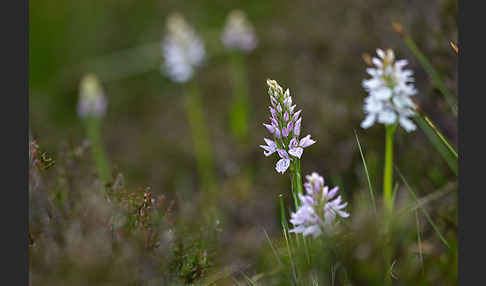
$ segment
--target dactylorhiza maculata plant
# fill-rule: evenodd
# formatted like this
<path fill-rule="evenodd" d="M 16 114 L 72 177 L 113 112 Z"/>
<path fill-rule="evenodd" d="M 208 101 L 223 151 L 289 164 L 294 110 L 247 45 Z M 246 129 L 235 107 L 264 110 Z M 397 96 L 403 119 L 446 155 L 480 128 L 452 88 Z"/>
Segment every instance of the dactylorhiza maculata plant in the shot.
<path fill-rule="evenodd" d="M 298 194 L 301 204 L 297 211 L 291 214 L 290 222 L 293 224 L 294 228 L 288 231 L 295 233 L 302 233 L 304 236 L 311 235 L 315 238 L 326 231 L 331 232 L 335 230 L 335 227 L 339 222 L 338 218 L 348 218 L 350 214 L 343 210 L 347 206 L 347 202 L 343 202 L 340 195 L 335 198 L 339 188 L 337 186 L 331 189 L 324 184 L 324 178 L 315 172 L 306 176 L 307 181 L 304 185 L 306 195 Z"/>
<path fill-rule="evenodd" d="M 258 42 L 256 36 L 254 29 L 252 25 L 248 20 L 244 12 L 239 10 L 233 10 L 228 16 L 221 38 L 223 45 L 228 49 L 233 50 L 237 50 L 245 52 L 249 52 L 253 51 L 256 47 Z"/>
<path fill-rule="evenodd" d="M 215 181 L 213 171 L 213 161 L 209 136 L 209 130 L 205 118 L 204 109 L 201 102 L 201 96 L 195 76 L 197 70 L 203 62 L 206 54 L 204 44 L 195 31 L 184 19 L 180 14 L 174 13 L 169 16 L 167 20 L 167 33 L 162 43 L 162 55 L 164 59 L 164 63 L 162 67 L 162 72 L 168 76 L 173 81 L 180 84 L 184 84 L 186 114 L 191 131 L 198 172 L 201 180 L 201 188 L 203 195 L 203 200 L 202 204 L 206 206 L 206 209 L 210 209 L 210 205 L 215 201 Z"/>
<path fill-rule="evenodd" d="M 107 182 L 110 178 L 109 168 L 109 164 L 105 154 L 101 137 L 101 126 L 102 118 L 106 112 L 107 106 L 107 100 L 102 87 L 97 77 L 93 74 L 87 74 L 81 81 L 79 91 L 79 98 L 77 108 L 78 115 L 79 115 L 85 124 L 85 125 L 92 150 L 94 162 L 98 170 L 98 174 L 103 184 Z"/>
<path fill-rule="evenodd" d="M 364 110 L 367 115 L 365 119 L 361 124 L 362 128 L 370 128 L 376 121 L 386 125 L 390 125 L 398 123 L 408 132 L 414 131 L 416 128 L 415 124 L 409 118 L 415 114 L 416 106 L 410 97 L 416 94 L 417 92 L 413 84 L 414 80 L 412 76 L 413 72 L 407 69 L 402 69 L 409 63 L 404 59 L 395 61 L 394 51 L 388 49 L 385 53 L 382 49 L 377 49 L 378 58 L 374 57 L 371 61 L 376 68 L 367 68 L 367 73 L 373 77 L 363 81 L 363 86 L 369 95 L 365 99 Z"/>
<path fill-rule="evenodd" d="M 365 119 L 360 125 L 364 128 L 370 128 L 376 121 L 386 125 L 384 178 L 383 185 L 383 191 L 385 210 L 389 215 L 393 208 L 392 186 L 393 182 L 393 139 L 396 128 L 399 124 L 408 132 L 414 131 L 417 128 L 410 118 L 415 115 L 416 106 L 410 97 L 417 93 L 413 84 L 414 80 L 412 76 L 413 72 L 407 69 L 402 69 L 408 64 L 407 60 L 395 60 L 394 52 L 389 48 L 386 52 L 377 48 L 377 54 L 379 58 L 373 57 L 372 64 L 376 67 L 366 69 L 372 78 L 363 81 L 363 86 L 369 95 L 365 99 L 364 110 L 367 115 Z"/>
<path fill-rule="evenodd" d="M 266 145 L 259 145 L 265 150 L 264 155 L 268 157 L 275 153 L 280 157 L 275 167 L 276 171 L 283 174 L 290 166 L 292 162 L 298 162 L 302 155 L 305 148 L 316 142 L 308 135 L 301 139 L 299 139 L 301 131 L 301 124 L 302 120 L 301 115 L 302 110 L 296 111 L 296 105 L 293 104 L 289 89 L 284 92 L 281 86 L 274 80 L 267 80 L 268 89 L 268 93 L 270 97 L 271 106 L 269 106 L 270 114 L 270 124 L 263 124 L 271 135 L 272 139 L 264 138 Z"/>
<path fill-rule="evenodd" d="M 246 56 L 257 47 L 257 38 L 253 27 L 243 11 L 239 10 L 235 10 L 230 12 L 227 18 L 226 23 L 221 35 L 221 41 L 228 53 L 231 71 L 231 75 L 233 94 L 233 100 L 231 108 L 229 110 L 229 121 L 232 133 L 240 142 L 245 143 L 249 133 L 248 123 L 248 119 L 251 115 L 251 105 L 249 102 L 249 88 L 246 64 Z"/>
<path fill-rule="evenodd" d="M 204 44 L 195 31 L 184 19 L 180 14 L 174 13 L 167 18 L 167 33 L 162 43 L 162 53 L 164 58 L 164 62 L 162 66 L 162 71 L 170 77 L 174 81 L 179 83 L 186 82 L 192 78 L 196 70 L 202 63 L 205 57 L 205 51 Z"/>

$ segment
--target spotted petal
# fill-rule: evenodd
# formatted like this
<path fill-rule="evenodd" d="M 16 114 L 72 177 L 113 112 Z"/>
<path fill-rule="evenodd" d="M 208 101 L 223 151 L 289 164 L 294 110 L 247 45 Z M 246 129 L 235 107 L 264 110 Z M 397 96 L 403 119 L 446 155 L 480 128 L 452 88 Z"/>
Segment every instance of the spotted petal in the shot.
<path fill-rule="evenodd" d="M 290 164 L 290 159 L 280 159 L 276 164 L 276 171 L 283 174 L 289 168 Z"/>
<path fill-rule="evenodd" d="M 288 153 L 291 155 L 296 157 L 300 159 L 302 154 L 303 154 L 303 148 L 301 147 L 297 147 L 295 148 L 289 149 Z"/>

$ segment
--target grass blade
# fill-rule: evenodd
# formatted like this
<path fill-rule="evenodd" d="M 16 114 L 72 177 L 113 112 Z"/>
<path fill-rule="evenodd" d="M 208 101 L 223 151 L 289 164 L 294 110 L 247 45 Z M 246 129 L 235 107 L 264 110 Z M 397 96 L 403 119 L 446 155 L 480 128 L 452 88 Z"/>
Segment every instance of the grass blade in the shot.
<path fill-rule="evenodd" d="M 278 255 L 276 250 L 273 245 L 272 241 L 271 241 L 269 236 L 268 235 L 268 234 L 265 229 L 263 229 L 265 236 L 268 242 L 269 243 L 273 253 L 275 256 L 277 260 L 279 265 L 282 265 L 282 263 Z"/>
<path fill-rule="evenodd" d="M 420 50 L 411 36 L 405 33 L 402 26 L 398 23 L 395 22 L 391 24 L 396 32 L 400 35 L 408 49 L 410 50 L 417 59 L 431 79 L 434 86 L 439 90 L 450 107 L 454 115 L 457 117 L 458 111 L 456 100 L 450 90 L 445 86 L 444 82 L 440 76 L 439 72 L 434 68 L 428 59 Z"/>
<path fill-rule="evenodd" d="M 376 205 L 374 194 L 374 193 L 371 182 L 367 166 L 366 161 L 364 157 L 362 149 L 357 135 L 356 130 L 354 130 L 355 135 L 358 146 L 363 164 L 365 172 L 367 179 L 370 195 L 371 200 L 373 208 L 375 215 L 377 214 Z"/>
<path fill-rule="evenodd" d="M 417 240 L 419 253 L 419 257 L 422 269 L 422 271 L 424 270 L 423 261 L 422 246 L 421 242 L 420 227 L 420 223 L 418 215 L 418 211 L 417 210 L 413 213 L 415 213 L 416 224 L 417 234 Z"/>
<path fill-rule="evenodd" d="M 288 234 L 288 226 L 285 213 L 284 206 L 283 197 L 280 193 L 279 197 L 281 213 L 281 222 L 283 230 L 284 238 L 285 238 L 286 246 L 288 253 L 291 266 L 291 271 L 294 279 L 294 283 L 297 284 L 297 278 L 295 265 L 294 263 L 291 249 Z"/>
<path fill-rule="evenodd" d="M 404 207 L 400 212 L 399 215 L 402 215 L 415 211 L 421 207 L 446 195 L 455 190 L 457 184 L 448 184 L 445 188 L 436 191 L 419 199 L 417 203 L 412 203 L 408 206 Z"/>
<path fill-rule="evenodd" d="M 446 247 L 450 249 L 449 243 L 447 241 L 431 218 L 429 214 L 425 208 L 424 207 L 420 207 L 424 215 L 432 227 Z M 397 172 L 409 191 L 411 195 L 418 205 L 419 201 L 416 194 L 412 188 L 410 186 L 398 168 L 396 168 Z"/>
<path fill-rule="evenodd" d="M 442 134 L 426 115 L 418 115 L 414 117 L 415 121 L 420 127 L 424 132 L 426 136 L 435 148 L 441 155 L 447 163 L 449 167 L 454 173 L 457 177 L 458 173 L 458 154 L 456 150 L 452 146 L 445 138 Z"/>

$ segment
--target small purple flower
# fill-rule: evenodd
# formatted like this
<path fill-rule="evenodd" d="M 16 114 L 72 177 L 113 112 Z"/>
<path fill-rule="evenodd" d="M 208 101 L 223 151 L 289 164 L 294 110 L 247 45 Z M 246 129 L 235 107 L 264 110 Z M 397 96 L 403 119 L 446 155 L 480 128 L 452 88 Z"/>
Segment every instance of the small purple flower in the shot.
<path fill-rule="evenodd" d="M 303 152 L 303 148 L 299 146 L 298 145 L 297 140 L 298 139 L 294 138 L 290 141 L 289 146 L 289 154 L 296 157 L 300 159 L 301 156 Z"/>
<path fill-rule="evenodd" d="M 281 133 L 280 129 L 276 128 L 275 131 L 275 137 L 278 139 L 282 138 L 281 137 Z"/>
<path fill-rule="evenodd" d="M 288 88 L 286 91 L 285 97 L 286 97 L 284 101 L 284 105 L 288 108 L 290 108 L 292 105 L 292 98 L 290 97 L 290 93 Z"/>
<path fill-rule="evenodd" d="M 293 121 L 297 121 L 297 118 L 298 120 L 300 113 L 303 111 L 301 110 L 297 111 L 293 116 L 292 119 Z"/>
<path fill-rule="evenodd" d="M 282 149 L 277 149 L 277 152 L 281 158 L 287 159 L 289 158 L 287 153 L 286 150 Z"/>
<path fill-rule="evenodd" d="M 299 136 L 300 134 L 301 122 L 302 118 L 299 118 L 296 122 L 294 128 L 294 134 L 295 136 Z"/>
<path fill-rule="evenodd" d="M 293 121 L 290 121 L 287 125 L 287 129 L 290 131 L 288 132 L 292 131 L 293 127 Z"/>
<path fill-rule="evenodd" d="M 301 139 L 299 145 L 300 146 L 303 148 L 305 148 L 315 143 L 316 141 L 312 139 L 311 140 L 311 135 L 307 135 L 307 136 Z"/>
<path fill-rule="evenodd" d="M 283 118 L 286 123 L 289 119 L 289 115 L 288 112 L 285 112 Z"/>
<path fill-rule="evenodd" d="M 285 128 L 282 128 L 282 135 L 286 138 L 287 138 L 289 134 L 289 129 L 287 127 L 283 127 Z"/>
<path fill-rule="evenodd" d="M 282 113 L 282 108 L 280 104 L 280 102 L 277 106 L 277 111 L 280 113 Z"/>
<path fill-rule="evenodd" d="M 277 100 L 273 97 L 271 97 L 271 103 L 274 108 L 277 104 Z"/>
<path fill-rule="evenodd" d="M 269 139 L 265 138 L 264 139 L 267 145 L 260 145 L 260 147 L 264 149 L 264 155 L 267 157 L 271 155 L 272 154 L 277 151 L 277 144 L 273 141 Z"/>
<path fill-rule="evenodd" d="M 263 123 L 264 127 L 265 126 L 269 132 L 273 134 L 275 131 L 275 127 L 272 125 Z"/>
<path fill-rule="evenodd" d="M 279 124 L 278 126 L 278 123 L 275 118 L 271 117 L 270 118 L 271 124 L 276 128 L 278 128 Z"/>
<path fill-rule="evenodd" d="M 270 107 L 269 107 L 271 115 L 273 118 L 276 118 L 276 112 L 274 108 Z"/>
<path fill-rule="evenodd" d="M 294 111 L 294 110 L 296 106 L 297 105 L 294 105 L 290 107 L 289 110 L 292 115 Z"/>
<path fill-rule="evenodd" d="M 293 138 L 289 143 L 289 149 L 288 153 L 291 155 L 296 157 L 300 159 L 301 156 L 305 148 L 315 143 L 315 141 L 311 139 L 310 140 L 310 135 L 306 136 L 306 137 L 301 139 L 299 143 L 296 142 L 298 142 L 296 138 Z"/>
<path fill-rule="evenodd" d="M 276 171 L 283 174 L 289 168 L 290 164 L 290 160 L 288 155 L 286 151 L 282 149 L 277 149 L 277 151 L 279 155 L 281 158 L 276 164 Z"/>

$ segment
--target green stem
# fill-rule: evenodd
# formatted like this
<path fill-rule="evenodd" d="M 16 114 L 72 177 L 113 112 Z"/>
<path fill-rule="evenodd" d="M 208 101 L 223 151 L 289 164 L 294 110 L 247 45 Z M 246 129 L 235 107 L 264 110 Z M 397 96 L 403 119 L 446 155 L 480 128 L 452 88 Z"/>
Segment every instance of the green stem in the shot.
<path fill-rule="evenodd" d="M 244 55 L 240 52 L 232 52 L 230 57 L 231 59 L 231 69 L 233 85 L 233 105 L 230 112 L 230 119 L 231 129 L 235 137 L 242 142 L 246 140 L 248 136 L 248 120 L 249 114 L 248 93 L 249 95 L 248 86 L 248 81 Z"/>
<path fill-rule="evenodd" d="M 393 146 L 394 134 L 397 127 L 397 123 L 392 125 L 386 125 L 385 148 L 385 161 L 384 165 L 383 188 L 384 214 L 384 242 L 383 253 L 385 261 L 385 279 L 384 281 L 385 285 L 391 285 L 391 276 L 390 270 L 392 258 L 391 233 L 391 222 L 393 207 Z"/>
<path fill-rule="evenodd" d="M 302 180 L 301 175 L 301 168 L 300 159 L 297 159 L 296 162 L 296 169 L 295 176 L 297 184 L 297 186 L 296 184 L 298 194 L 303 194 Z"/>
<path fill-rule="evenodd" d="M 393 208 L 393 198 L 392 193 L 393 189 L 393 143 L 394 135 L 396 128 L 396 124 L 386 126 L 385 159 L 384 170 L 383 191 L 383 195 L 385 211 L 387 216 L 391 215 Z"/>
<path fill-rule="evenodd" d="M 203 203 L 206 207 L 210 207 L 214 202 L 216 192 L 213 165 L 213 159 L 209 137 L 209 132 L 201 102 L 201 98 L 197 83 L 194 79 L 186 85 L 185 95 L 186 111 L 192 137 L 197 167 L 202 186 L 203 196 Z"/>
<path fill-rule="evenodd" d="M 296 210 L 301 204 L 298 198 L 298 194 L 303 194 L 303 190 L 302 183 L 300 165 L 300 160 L 296 158 L 291 162 L 290 172 L 291 170 L 291 178 L 292 196 L 294 199 L 295 206 Z"/>
<path fill-rule="evenodd" d="M 98 175 L 101 181 L 103 188 L 110 179 L 110 169 L 109 165 L 103 146 L 101 135 L 101 119 L 96 117 L 88 116 L 85 120 L 87 134 L 91 144 L 93 159 L 98 172 Z"/>

